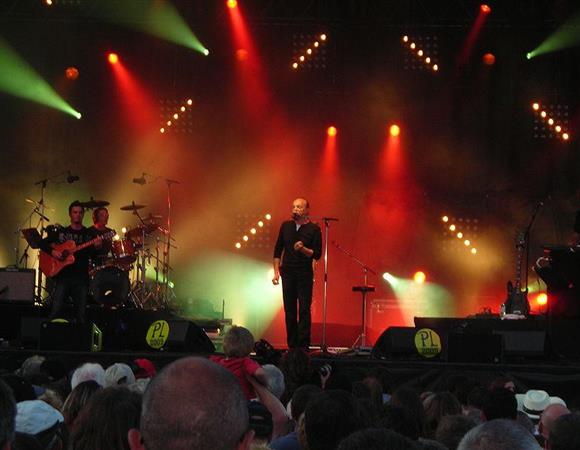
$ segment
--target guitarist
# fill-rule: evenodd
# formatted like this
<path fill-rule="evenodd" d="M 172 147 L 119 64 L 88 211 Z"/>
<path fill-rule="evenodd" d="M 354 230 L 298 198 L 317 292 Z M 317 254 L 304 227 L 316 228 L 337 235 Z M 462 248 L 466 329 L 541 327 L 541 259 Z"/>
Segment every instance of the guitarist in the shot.
<path fill-rule="evenodd" d="M 78 323 L 84 323 L 89 281 L 88 267 L 90 258 L 94 252 L 94 248 L 88 247 L 75 253 L 75 261 L 61 270 L 54 278 L 55 284 L 52 296 L 53 300 L 49 320 L 60 317 L 67 297 L 71 297 L 76 307 L 76 319 Z M 60 229 L 55 233 L 50 234 L 42 241 L 40 246 L 41 250 L 49 254 L 54 258 L 60 259 L 64 256 L 61 251 L 53 248 L 53 244 L 59 244 L 71 240 L 78 246 L 96 237 L 95 232 L 83 226 L 84 209 L 79 201 L 74 201 L 69 206 L 70 225 Z"/>
<path fill-rule="evenodd" d="M 109 211 L 104 207 L 97 207 L 93 212 L 92 216 L 93 220 L 93 226 L 88 229 L 92 232 L 93 236 L 101 236 L 114 230 L 108 227 Z M 101 245 L 96 245 L 94 250 L 93 261 L 98 267 L 105 263 L 108 258 L 112 248 L 112 244 L 111 240 L 104 240 Z"/>

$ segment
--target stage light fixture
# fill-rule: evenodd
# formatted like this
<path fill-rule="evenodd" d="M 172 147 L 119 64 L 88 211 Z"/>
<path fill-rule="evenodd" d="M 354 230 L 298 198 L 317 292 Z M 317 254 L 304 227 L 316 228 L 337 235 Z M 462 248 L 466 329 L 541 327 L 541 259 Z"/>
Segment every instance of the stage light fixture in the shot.
<path fill-rule="evenodd" d="M 226 2 L 228 8 L 233 9 L 237 7 L 238 5 L 238 4 L 237 0 L 227 0 L 227 4 Z"/>
<path fill-rule="evenodd" d="M 482 58 L 483 63 L 487 66 L 491 66 L 495 64 L 496 58 L 494 54 L 490 53 L 485 53 Z"/>
<path fill-rule="evenodd" d="M 445 239 L 441 242 L 445 249 L 453 249 L 458 250 L 461 248 L 469 248 L 472 254 L 476 254 L 477 250 L 473 251 L 474 239 L 477 238 L 477 234 L 479 227 L 479 220 L 470 218 L 458 217 L 452 217 L 448 215 L 445 215 L 446 221 L 442 219 L 443 227 L 443 235 Z"/>
<path fill-rule="evenodd" d="M 449 226 L 449 230 L 451 231 L 455 231 L 456 229 L 456 225 L 452 224 Z"/>
<path fill-rule="evenodd" d="M 481 13 L 485 14 L 489 14 L 491 11 L 491 9 L 489 5 L 485 4 L 481 4 L 480 9 Z"/>
<path fill-rule="evenodd" d="M 260 220 L 259 222 L 258 220 L 258 225 L 260 228 L 264 226 L 264 222 Z"/>
<path fill-rule="evenodd" d="M 203 53 L 205 56 L 209 56 L 210 52 L 209 49 L 205 48 L 204 47 Z"/>
<path fill-rule="evenodd" d="M 163 123 L 162 128 L 160 128 L 160 133 L 165 134 L 170 131 L 173 133 L 193 133 L 193 128 L 192 119 L 190 110 L 193 103 L 191 99 L 184 101 L 162 99 L 160 102 L 160 112 Z"/>
<path fill-rule="evenodd" d="M 477 253 L 477 249 L 475 248 L 471 248 L 471 254 L 476 255 Z"/>
<path fill-rule="evenodd" d="M 53 1 L 51 0 L 44 0 L 44 2 L 43 3 L 48 6 L 52 6 L 53 5 Z"/>
<path fill-rule="evenodd" d="M 72 81 L 76 80 L 78 78 L 79 74 L 79 72 L 77 68 L 72 66 L 67 68 L 66 67 L 65 74 L 66 78 Z"/>
<path fill-rule="evenodd" d="M 402 35 L 402 45 L 405 50 L 404 57 L 404 70 L 432 70 L 436 72 L 438 69 L 438 40 L 436 36 L 418 36 Z"/>
<path fill-rule="evenodd" d="M 463 234 L 462 232 L 458 232 L 456 236 L 457 236 L 457 238 L 461 239 L 463 238 Z"/>
<path fill-rule="evenodd" d="M 464 245 L 466 246 L 470 246 L 471 244 L 470 240 L 469 239 L 465 239 L 464 241 Z"/>
<path fill-rule="evenodd" d="M 442 216 L 442 220 L 445 224 L 446 223 L 449 221 L 449 217 L 447 215 L 443 215 L 445 216 Z"/>
<path fill-rule="evenodd" d="M 399 136 L 401 131 L 399 126 L 396 124 L 392 124 L 389 128 L 389 132 L 390 136 L 395 137 Z"/>
<path fill-rule="evenodd" d="M 264 216 L 260 214 L 238 214 L 236 219 L 238 232 L 241 237 L 237 242 L 241 242 L 244 248 L 269 248 L 270 244 L 270 224 L 264 223 L 262 219 Z"/>
<path fill-rule="evenodd" d="M 321 68 L 326 68 L 326 53 L 323 44 L 325 44 L 327 40 L 327 35 L 325 34 L 316 35 L 300 34 L 295 34 L 293 37 L 293 60 L 291 64 L 292 69 L 296 70 L 303 67 L 316 69 Z"/>
<path fill-rule="evenodd" d="M 244 235 L 242 239 L 243 239 L 243 241 L 247 242 L 249 239 L 250 238 L 246 235 Z"/>
<path fill-rule="evenodd" d="M 264 216 L 266 220 L 271 220 L 272 217 L 271 214 L 267 213 L 268 214 L 264 214 L 266 215 Z"/>
<path fill-rule="evenodd" d="M 108 53 L 108 54 L 107 58 L 109 63 L 115 65 L 113 64 L 117 64 L 119 62 L 119 58 L 118 54 L 114 53 Z"/>
<path fill-rule="evenodd" d="M 569 120 L 569 115 L 568 106 L 563 104 L 542 104 L 535 100 L 532 104 L 532 108 L 534 116 L 533 123 L 533 137 L 544 139 L 561 139 L 566 141 L 570 139 L 569 131 L 567 131 Z"/>
<path fill-rule="evenodd" d="M 528 52 L 526 55 L 526 59 L 530 60 L 533 56 L 533 53 L 532 52 Z"/>
<path fill-rule="evenodd" d="M 327 135 L 330 137 L 335 137 L 337 134 L 337 128 L 333 126 L 331 126 L 327 128 Z"/>
<path fill-rule="evenodd" d="M 548 302 L 548 295 L 545 293 L 539 293 L 536 297 L 536 303 L 540 306 L 545 306 Z"/>
<path fill-rule="evenodd" d="M 250 231 L 251 234 L 256 234 L 257 231 L 256 228 L 251 228 Z"/>
<path fill-rule="evenodd" d="M 235 247 L 237 249 L 241 249 L 242 246 L 240 242 L 236 242 Z"/>
<path fill-rule="evenodd" d="M 418 271 L 414 273 L 413 277 L 413 281 L 418 284 L 424 284 L 426 280 L 426 274 L 422 271 Z"/>

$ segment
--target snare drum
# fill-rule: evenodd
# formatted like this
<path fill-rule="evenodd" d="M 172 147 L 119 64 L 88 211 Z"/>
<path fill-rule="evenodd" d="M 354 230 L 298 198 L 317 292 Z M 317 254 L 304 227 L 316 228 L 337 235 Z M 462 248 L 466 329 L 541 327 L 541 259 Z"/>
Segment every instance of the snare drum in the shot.
<path fill-rule="evenodd" d="M 103 267 L 96 270 L 92 274 L 90 282 L 90 293 L 96 301 L 106 306 L 118 306 L 122 304 L 128 299 L 130 291 L 130 283 L 128 273 L 120 268 L 111 266 L 112 267 Z"/>
<path fill-rule="evenodd" d="M 112 253 L 115 260 L 130 264 L 136 260 L 135 249 L 134 243 L 128 238 L 122 238 L 124 239 L 114 240 L 112 244 Z"/>

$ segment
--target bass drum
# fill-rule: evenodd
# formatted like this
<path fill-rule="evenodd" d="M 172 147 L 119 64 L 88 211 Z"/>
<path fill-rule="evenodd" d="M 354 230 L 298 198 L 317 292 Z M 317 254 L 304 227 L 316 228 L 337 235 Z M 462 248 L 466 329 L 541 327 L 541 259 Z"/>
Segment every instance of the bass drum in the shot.
<path fill-rule="evenodd" d="M 93 272 L 90 282 L 90 293 L 95 301 L 105 306 L 114 307 L 119 306 L 126 302 L 130 293 L 130 280 L 127 272 L 117 267 L 103 267 Z"/>

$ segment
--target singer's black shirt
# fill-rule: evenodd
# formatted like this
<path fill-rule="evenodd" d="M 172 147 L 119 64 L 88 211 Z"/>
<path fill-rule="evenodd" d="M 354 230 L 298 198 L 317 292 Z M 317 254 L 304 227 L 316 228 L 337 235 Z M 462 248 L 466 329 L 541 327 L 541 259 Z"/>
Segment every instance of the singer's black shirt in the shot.
<path fill-rule="evenodd" d="M 322 248 L 322 236 L 320 227 L 316 224 L 312 222 L 300 225 L 298 229 L 295 221 L 291 220 L 282 223 L 274 250 L 274 258 L 282 258 L 281 266 L 283 270 L 303 270 L 312 271 L 312 259 L 318 260 L 321 256 Z M 309 257 L 294 249 L 294 244 L 298 241 L 302 241 L 305 247 L 313 250 L 313 256 Z"/>
<path fill-rule="evenodd" d="M 83 226 L 80 230 L 74 230 L 70 226 L 59 228 L 52 232 L 40 243 L 40 249 L 50 254 L 52 250 L 52 244 L 59 244 L 70 240 L 74 241 L 76 245 L 82 244 L 96 237 L 96 234 L 90 229 Z M 88 279 L 88 274 L 89 260 L 94 254 L 94 247 L 89 247 L 74 253 L 74 263 L 62 269 L 54 278 L 65 278 Z"/>

